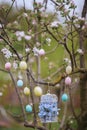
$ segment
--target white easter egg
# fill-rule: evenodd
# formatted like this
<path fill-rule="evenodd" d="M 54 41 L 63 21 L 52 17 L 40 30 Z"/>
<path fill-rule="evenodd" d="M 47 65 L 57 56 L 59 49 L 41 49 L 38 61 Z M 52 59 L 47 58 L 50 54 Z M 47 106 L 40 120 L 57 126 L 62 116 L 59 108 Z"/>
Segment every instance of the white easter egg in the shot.
<path fill-rule="evenodd" d="M 69 64 L 66 68 L 66 73 L 69 74 L 72 72 L 72 68 Z"/>

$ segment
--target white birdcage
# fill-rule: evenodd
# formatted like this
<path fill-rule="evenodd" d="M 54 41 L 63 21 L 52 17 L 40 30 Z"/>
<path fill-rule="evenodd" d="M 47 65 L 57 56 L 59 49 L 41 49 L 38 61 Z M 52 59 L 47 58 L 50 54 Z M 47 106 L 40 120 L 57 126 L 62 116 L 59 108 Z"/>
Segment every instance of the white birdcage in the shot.
<path fill-rule="evenodd" d="M 56 95 L 55 94 L 51 94 L 49 93 L 45 95 L 43 95 L 42 94 L 41 99 L 39 107 L 39 113 L 38 114 L 41 120 L 41 122 L 45 123 L 52 122 L 57 122 L 58 120 L 58 99 Z"/>

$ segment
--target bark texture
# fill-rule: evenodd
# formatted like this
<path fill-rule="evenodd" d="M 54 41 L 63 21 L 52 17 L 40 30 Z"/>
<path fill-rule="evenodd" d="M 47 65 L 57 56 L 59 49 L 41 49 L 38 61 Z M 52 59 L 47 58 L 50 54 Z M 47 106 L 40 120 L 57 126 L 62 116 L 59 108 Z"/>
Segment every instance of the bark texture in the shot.
<path fill-rule="evenodd" d="M 80 92 L 81 106 L 81 111 L 80 122 L 78 128 L 79 126 L 78 130 L 87 130 L 87 72 L 85 72 L 81 74 L 80 77 Z M 85 51 L 85 47 L 84 42 L 85 38 L 84 40 L 84 34 L 81 33 L 83 32 L 80 32 L 79 37 L 79 42 L 80 50 L 81 48 L 84 52 Z M 85 0 L 84 3 L 83 9 L 82 12 L 82 17 L 86 18 L 87 10 L 87 0 Z M 85 60 L 84 55 L 82 56 L 80 56 L 80 68 L 86 68 L 85 64 Z M 85 44 L 87 44 L 86 42 Z"/>
<path fill-rule="evenodd" d="M 83 74 L 81 74 L 80 81 L 80 90 L 81 104 L 81 112 L 80 121 L 79 130 L 86 130 L 87 128 L 87 73 Z"/>

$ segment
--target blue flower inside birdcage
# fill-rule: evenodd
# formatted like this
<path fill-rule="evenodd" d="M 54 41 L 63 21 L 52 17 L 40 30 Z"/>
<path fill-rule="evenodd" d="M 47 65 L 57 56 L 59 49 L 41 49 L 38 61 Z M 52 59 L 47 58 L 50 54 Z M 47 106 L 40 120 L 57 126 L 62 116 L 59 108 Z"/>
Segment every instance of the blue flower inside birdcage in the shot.
<path fill-rule="evenodd" d="M 39 107 L 39 113 L 38 114 L 41 120 L 41 122 L 45 123 L 50 122 L 55 122 L 59 119 L 57 118 L 58 116 L 58 99 L 56 95 L 54 94 L 49 94 L 49 93 L 45 95 L 42 95 Z"/>

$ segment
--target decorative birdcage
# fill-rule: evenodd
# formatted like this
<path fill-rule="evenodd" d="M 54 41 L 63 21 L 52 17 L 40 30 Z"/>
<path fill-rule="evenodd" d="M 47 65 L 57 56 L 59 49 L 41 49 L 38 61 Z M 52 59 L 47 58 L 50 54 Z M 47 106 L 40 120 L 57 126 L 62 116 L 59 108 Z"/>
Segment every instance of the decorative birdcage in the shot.
<path fill-rule="evenodd" d="M 42 123 L 55 122 L 57 122 L 58 118 L 58 99 L 56 95 L 55 94 L 51 94 L 49 93 L 45 95 L 43 95 L 42 94 L 41 99 L 39 107 L 39 111 L 38 115 L 40 118 Z"/>

